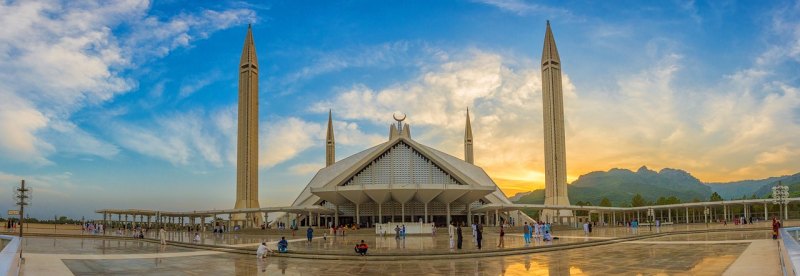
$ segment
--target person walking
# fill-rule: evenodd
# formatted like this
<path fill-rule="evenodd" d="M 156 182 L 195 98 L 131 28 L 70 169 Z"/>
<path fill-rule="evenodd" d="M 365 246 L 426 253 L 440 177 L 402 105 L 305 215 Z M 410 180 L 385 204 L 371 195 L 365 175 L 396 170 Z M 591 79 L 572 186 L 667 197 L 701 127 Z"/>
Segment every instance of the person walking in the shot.
<path fill-rule="evenodd" d="M 461 226 L 460 225 L 456 227 L 457 241 L 457 249 L 462 249 L 462 244 L 463 238 Z"/>
<path fill-rule="evenodd" d="M 162 226 L 159 231 L 159 237 L 161 246 L 162 245 L 166 245 L 166 232 L 164 228 Z"/>
<path fill-rule="evenodd" d="M 499 242 L 497 247 L 500 248 L 504 248 L 504 237 L 505 233 L 504 231 L 504 227 L 501 223 L 500 227 L 500 231 Z"/>
<path fill-rule="evenodd" d="M 483 237 L 482 232 L 483 232 L 483 228 L 482 224 L 478 224 L 476 227 L 476 234 L 477 248 L 480 250 L 482 247 L 482 241 Z"/>
<path fill-rule="evenodd" d="M 523 226 L 523 232 L 524 242 L 526 245 L 530 243 L 531 233 L 530 234 L 530 229 L 528 223 L 529 222 L 525 222 Z"/>
<path fill-rule="evenodd" d="M 312 227 L 310 225 L 307 229 L 307 240 L 309 244 L 312 241 L 313 237 L 313 233 L 314 231 Z"/>
<path fill-rule="evenodd" d="M 455 239 L 454 241 L 455 235 L 455 227 L 452 221 L 448 226 L 449 242 L 450 249 L 454 249 L 455 245 Z"/>
<path fill-rule="evenodd" d="M 395 231 L 396 232 L 395 239 L 398 240 L 400 239 L 400 232 L 401 230 L 399 226 L 400 225 L 396 226 Z"/>
<path fill-rule="evenodd" d="M 779 230 L 781 226 L 781 224 L 774 215 L 773 217 L 772 226 L 772 237 L 775 241 L 779 236 Z"/>

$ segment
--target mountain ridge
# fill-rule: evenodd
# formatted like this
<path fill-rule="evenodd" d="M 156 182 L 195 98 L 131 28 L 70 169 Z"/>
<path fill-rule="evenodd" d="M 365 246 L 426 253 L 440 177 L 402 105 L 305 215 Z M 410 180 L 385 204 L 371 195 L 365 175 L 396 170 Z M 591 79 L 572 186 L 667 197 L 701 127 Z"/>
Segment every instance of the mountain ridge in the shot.
<path fill-rule="evenodd" d="M 656 171 L 643 166 L 634 171 L 622 168 L 613 168 L 606 171 L 595 171 L 582 175 L 569 185 L 568 197 L 573 205 L 584 204 L 599 205 L 603 198 L 607 198 L 613 206 L 627 206 L 631 204 L 632 197 L 639 193 L 649 203 L 665 202 L 663 198 L 674 197 L 681 202 L 702 201 L 708 201 L 712 194 L 716 193 L 726 200 L 755 197 L 762 198 L 768 197 L 771 193 L 771 187 L 780 180 L 790 187 L 790 192 L 795 191 L 800 197 L 800 173 L 754 180 L 746 180 L 727 182 L 714 182 L 704 183 L 686 171 L 680 169 L 666 168 Z M 544 189 L 539 189 L 528 192 L 519 193 L 511 197 L 513 202 L 520 203 L 539 204 L 544 202 Z"/>

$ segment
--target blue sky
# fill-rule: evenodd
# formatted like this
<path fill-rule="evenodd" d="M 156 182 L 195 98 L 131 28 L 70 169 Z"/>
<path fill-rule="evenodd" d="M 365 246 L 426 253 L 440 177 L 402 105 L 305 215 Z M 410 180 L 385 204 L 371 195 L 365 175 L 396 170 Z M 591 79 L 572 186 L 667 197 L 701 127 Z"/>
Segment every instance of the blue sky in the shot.
<path fill-rule="evenodd" d="M 334 113 L 338 160 L 385 140 L 392 112 L 406 112 L 415 139 L 461 158 L 465 107 L 471 107 L 476 146 L 476 164 L 483 166 L 507 194 L 543 187 L 540 72 L 538 67 L 546 19 L 551 21 L 563 64 L 569 177 L 611 168 L 666 167 L 685 169 L 704 181 L 728 181 L 797 173 L 800 150 L 800 67 L 800 2 L 670 1 L 483 1 L 298 1 L 240 2 L 198 1 L 189 6 L 180 1 L 113 1 L 94 4 L 56 1 L 13 1 L 0 4 L 0 105 L 0 192 L 4 195 L 24 177 L 36 191 L 32 216 L 87 215 L 99 208 L 146 208 L 178 210 L 231 208 L 234 200 L 237 84 L 237 67 L 248 22 L 252 23 L 260 67 L 260 201 L 263 206 L 288 205 L 324 163 L 324 128 L 328 108 Z M 11 196 L 2 196 L 0 208 L 12 209 Z"/>

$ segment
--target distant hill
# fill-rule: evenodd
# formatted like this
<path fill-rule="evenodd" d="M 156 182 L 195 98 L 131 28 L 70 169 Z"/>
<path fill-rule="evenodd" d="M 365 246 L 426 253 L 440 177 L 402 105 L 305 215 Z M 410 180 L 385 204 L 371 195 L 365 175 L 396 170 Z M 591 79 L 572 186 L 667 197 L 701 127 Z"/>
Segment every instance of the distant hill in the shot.
<path fill-rule="evenodd" d="M 790 187 L 790 193 L 800 196 L 800 173 L 790 176 L 775 177 L 759 180 L 750 180 L 725 183 L 711 183 L 705 184 L 687 172 L 677 169 L 665 168 L 657 172 L 644 166 L 635 171 L 624 169 L 612 169 L 608 171 L 596 171 L 581 176 L 569 186 L 569 197 L 572 204 L 582 201 L 598 206 L 603 197 L 610 199 L 613 206 L 622 206 L 629 205 L 632 197 L 636 194 L 642 195 L 646 201 L 655 202 L 661 197 L 675 196 L 683 202 L 690 202 L 695 200 L 708 201 L 712 192 L 718 192 L 725 200 L 736 199 L 745 196 L 749 197 L 754 194 L 760 198 L 767 197 L 771 192 L 771 188 L 779 180 Z M 519 203 L 540 204 L 544 202 L 544 190 L 540 189 L 525 193 L 517 194 L 512 201 Z"/>
<path fill-rule="evenodd" d="M 789 187 L 790 197 L 796 197 L 800 196 L 800 173 L 789 176 L 787 176 L 776 178 L 771 178 L 773 180 L 762 185 L 759 189 L 754 192 L 757 197 L 769 197 L 772 193 L 772 187 L 775 186 L 778 181 L 781 181 L 781 184 Z"/>
<path fill-rule="evenodd" d="M 775 186 L 778 181 L 782 181 L 782 184 L 790 186 L 790 192 L 795 191 L 800 192 L 800 189 L 791 186 L 795 183 L 800 183 L 800 173 L 788 176 L 774 177 L 758 180 L 747 180 L 724 183 L 706 183 L 713 191 L 719 193 L 724 199 L 736 199 L 744 196 L 751 197 L 752 195 L 756 195 L 756 197 L 762 198 L 771 194 L 771 187 Z"/>
<path fill-rule="evenodd" d="M 644 166 L 635 172 L 625 169 L 612 169 L 606 172 L 600 171 L 592 172 L 581 176 L 569 186 L 569 199 L 573 204 L 579 201 L 589 202 L 593 205 L 598 205 L 602 198 L 608 198 L 614 206 L 629 204 L 632 197 L 637 193 L 642 195 L 646 200 L 655 202 L 659 196 L 675 196 L 684 201 L 691 201 L 695 199 L 707 199 L 712 192 L 710 188 L 685 171 L 666 168 L 658 172 L 649 169 Z M 544 190 L 540 189 L 522 197 L 515 202 L 524 203 L 542 203 L 544 198 Z"/>

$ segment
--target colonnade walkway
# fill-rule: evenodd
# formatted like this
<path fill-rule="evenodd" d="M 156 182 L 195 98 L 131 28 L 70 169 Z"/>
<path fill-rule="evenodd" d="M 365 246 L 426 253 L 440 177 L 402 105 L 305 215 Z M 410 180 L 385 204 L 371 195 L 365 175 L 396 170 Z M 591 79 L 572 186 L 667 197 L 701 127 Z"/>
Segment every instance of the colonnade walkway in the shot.
<path fill-rule="evenodd" d="M 220 251 L 171 245 L 159 245 L 151 240 L 138 240 L 99 236 L 89 237 L 72 234 L 64 237 L 44 236 L 26 237 L 23 242 L 26 260 L 22 275 L 158 274 L 179 275 L 214 274 L 271 275 L 282 273 L 289 275 L 372 275 L 389 271 L 399 274 L 434 274 L 457 275 L 469 274 L 506 275 L 602 275 L 626 273 L 659 274 L 691 274 L 718 275 L 726 273 L 735 275 L 749 271 L 757 271 L 759 275 L 779 275 L 777 244 L 772 240 L 766 223 L 743 226 L 702 224 L 666 226 L 651 231 L 645 226 L 636 231 L 628 228 L 595 228 L 592 234 L 585 236 L 582 230 L 556 230 L 554 235 L 561 238 L 551 243 L 535 242 L 528 246 L 545 248 L 549 245 L 577 244 L 577 246 L 556 250 L 505 256 L 459 257 L 459 253 L 476 251 L 470 231 L 465 231 L 464 252 L 450 251 L 446 229 L 440 229 L 436 235 L 411 236 L 398 240 L 391 236 L 382 237 L 358 232 L 341 237 L 316 238 L 310 244 L 305 241 L 305 232 L 299 230 L 294 238 L 290 231 L 265 235 L 251 234 L 222 234 L 206 233 L 202 241 L 204 245 L 234 247 L 255 251 L 255 245 L 264 240 L 272 244 L 283 235 L 290 240 L 289 250 L 306 254 L 301 258 L 288 258 L 280 255 L 257 261 L 253 255 L 225 253 Z M 370 246 L 370 255 L 394 254 L 407 255 L 441 254 L 426 261 L 399 258 L 393 261 L 356 257 L 352 250 L 353 245 L 364 238 Z M 505 237 L 506 249 L 497 249 L 498 236 L 492 232 L 497 228 L 487 228 L 483 251 L 488 252 L 526 248 L 519 231 L 509 231 Z M 648 236 L 661 232 L 655 237 L 590 246 L 590 242 L 617 239 L 623 237 Z M 195 233 L 172 233 L 172 240 L 193 243 L 189 237 Z M 316 254 L 338 254 L 351 257 L 338 260 L 315 258 Z M 671 234 L 679 231 L 700 231 L 688 234 Z M 800 224 L 791 220 L 788 225 Z"/>

